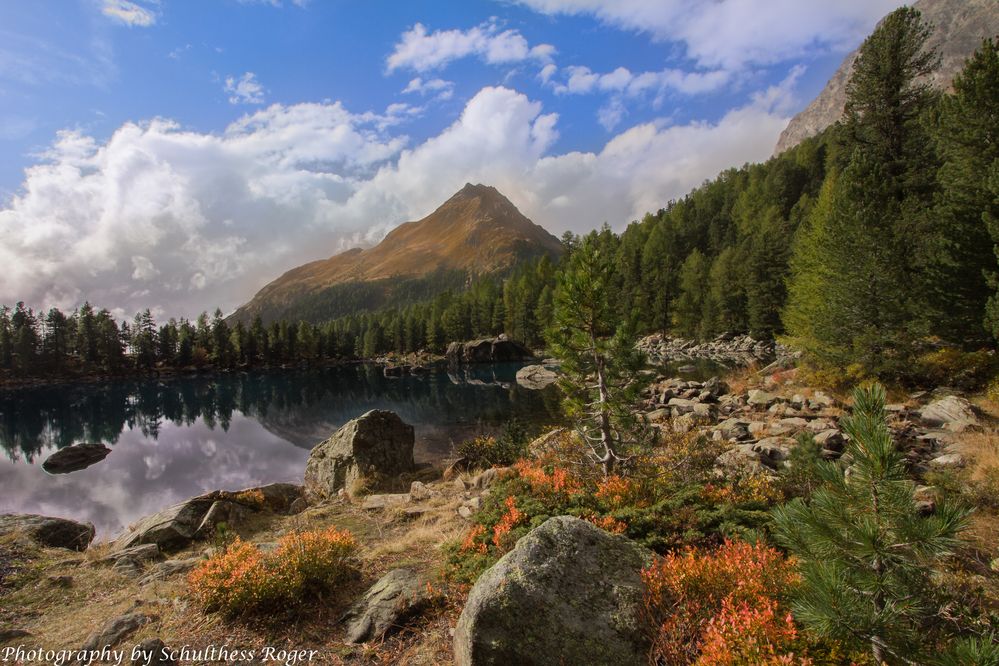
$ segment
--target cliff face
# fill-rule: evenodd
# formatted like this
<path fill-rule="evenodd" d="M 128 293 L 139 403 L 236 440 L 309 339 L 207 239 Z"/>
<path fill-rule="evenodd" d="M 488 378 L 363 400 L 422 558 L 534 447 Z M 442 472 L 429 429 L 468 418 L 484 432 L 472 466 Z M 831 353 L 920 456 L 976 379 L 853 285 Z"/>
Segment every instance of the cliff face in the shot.
<path fill-rule="evenodd" d="M 941 67 L 931 76 L 931 84 L 942 89 L 948 89 L 955 76 L 963 67 L 965 61 L 980 46 L 983 39 L 999 35 L 999 0 L 920 0 L 911 5 L 922 13 L 924 19 L 935 27 L 929 42 L 930 47 L 938 49 L 942 57 Z M 846 99 L 846 89 L 858 51 L 854 51 L 848 55 L 818 97 L 803 111 L 793 118 L 780 137 L 774 155 L 779 154 L 827 128 L 842 117 Z"/>

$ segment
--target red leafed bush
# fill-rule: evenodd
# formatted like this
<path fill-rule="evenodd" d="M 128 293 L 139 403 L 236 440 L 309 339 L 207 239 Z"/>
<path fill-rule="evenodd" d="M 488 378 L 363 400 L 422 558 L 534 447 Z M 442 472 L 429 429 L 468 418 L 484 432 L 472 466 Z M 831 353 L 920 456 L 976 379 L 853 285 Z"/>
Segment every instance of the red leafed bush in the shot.
<path fill-rule="evenodd" d="M 792 621 L 781 610 L 778 595 L 786 592 L 797 582 L 793 564 L 772 548 L 735 541 L 728 541 L 714 550 L 689 549 L 665 556 L 643 572 L 646 589 L 646 609 L 655 629 L 654 655 L 656 663 L 672 665 L 677 664 L 806 664 L 811 662 L 795 656 L 797 633 Z"/>

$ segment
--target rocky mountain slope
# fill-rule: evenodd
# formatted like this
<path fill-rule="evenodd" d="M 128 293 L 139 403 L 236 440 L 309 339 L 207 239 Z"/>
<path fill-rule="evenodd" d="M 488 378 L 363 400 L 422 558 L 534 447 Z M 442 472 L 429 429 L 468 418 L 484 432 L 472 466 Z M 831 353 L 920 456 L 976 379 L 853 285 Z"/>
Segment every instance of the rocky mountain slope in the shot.
<path fill-rule="evenodd" d="M 266 320 L 287 317 L 297 302 L 322 300 L 326 291 L 338 286 L 355 285 L 364 292 L 363 309 L 372 309 L 386 293 L 404 281 L 424 279 L 437 274 L 441 283 L 457 278 L 463 282 L 466 275 L 491 273 L 507 269 L 522 261 L 544 255 L 557 256 L 563 251 L 560 241 L 527 218 L 499 191 L 490 186 L 468 184 L 427 217 L 398 226 L 377 245 L 368 249 L 355 248 L 323 260 L 313 262 L 294 268 L 267 285 L 233 315 L 236 320 L 248 321 L 259 314 Z M 333 307 L 327 316 L 346 314 Z M 424 285 L 422 291 L 432 289 L 432 285 Z M 334 292 L 326 295 L 336 299 L 338 293 Z"/>
<path fill-rule="evenodd" d="M 932 77 L 932 84 L 944 90 L 985 38 L 999 35 L 999 3 L 994 0 L 920 0 L 911 6 L 922 12 L 924 19 L 935 27 L 928 46 L 938 49 L 942 57 L 941 66 Z M 858 51 L 848 55 L 818 97 L 803 111 L 793 118 L 780 137 L 775 150 L 775 155 L 795 146 L 803 140 L 817 134 L 841 118 L 846 100 L 846 89 Z"/>

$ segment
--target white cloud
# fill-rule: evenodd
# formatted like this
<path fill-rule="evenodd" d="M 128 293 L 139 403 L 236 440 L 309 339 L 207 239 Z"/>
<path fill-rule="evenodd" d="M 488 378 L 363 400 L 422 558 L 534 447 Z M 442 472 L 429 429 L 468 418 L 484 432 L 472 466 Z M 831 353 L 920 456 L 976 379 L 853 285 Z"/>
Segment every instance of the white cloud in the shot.
<path fill-rule="evenodd" d="M 607 23 L 624 29 L 648 33 L 658 40 L 684 43 L 687 55 L 703 68 L 737 70 L 749 65 L 770 65 L 819 50 L 844 51 L 854 47 L 867 35 L 882 16 L 904 4 L 904 0 L 683 0 L 515 0 L 545 14 L 592 15 Z"/>
<path fill-rule="evenodd" d="M 156 13 L 150 9 L 130 0 L 103 0 L 102 9 L 103 14 L 119 22 L 130 26 L 149 27 L 156 22 Z M 158 4 L 157 1 L 151 4 Z"/>
<path fill-rule="evenodd" d="M 519 31 L 510 29 L 502 30 L 497 20 L 493 19 L 467 30 L 439 30 L 429 33 L 424 25 L 418 23 L 402 34 L 393 51 L 388 57 L 386 63 L 389 72 L 399 69 L 408 69 L 423 72 L 442 67 L 454 60 L 475 55 L 488 64 L 503 64 L 533 60 L 543 63 L 549 62 L 556 49 L 547 43 L 531 47 Z"/>
<path fill-rule="evenodd" d="M 224 82 L 224 91 L 230 95 L 229 100 L 230 104 L 252 104 L 257 105 L 265 103 L 265 91 L 253 72 L 247 72 L 237 79 L 232 76 L 228 76 Z"/>
<path fill-rule="evenodd" d="M 38 306 L 74 307 L 84 299 L 129 315 L 145 307 L 160 308 L 168 315 L 191 315 L 218 305 L 229 311 L 287 269 L 361 243 L 374 243 L 398 223 L 426 215 L 468 181 L 495 185 L 534 220 L 556 234 L 568 229 L 583 232 L 607 221 L 617 227 L 663 205 L 736 163 L 767 158 L 786 121 L 791 78 L 713 123 L 695 122 L 686 125 L 642 124 L 618 133 L 600 151 L 553 154 L 558 118 L 522 93 L 503 87 L 486 87 L 469 100 L 460 118 L 439 134 L 409 149 L 397 129 L 418 107 L 395 106 L 382 113 L 352 114 L 339 103 L 274 105 L 238 119 L 220 135 L 191 132 L 167 120 L 125 124 L 104 143 L 76 131 L 62 132 L 39 164 L 28 169 L 22 189 L 0 212 L 0 303 L 22 300 Z"/>
<path fill-rule="evenodd" d="M 731 77 L 729 72 L 722 70 L 702 72 L 687 72 L 677 69 L 667 69 L 657 72 L 645 72 L 634 74 L 624 67 L 619 67 L 613 71 L 605 74 L 596 73 L 584 66 L 570 66 L 565 68 L 566 77 L 564 83 L 554 83 L 553 87 L 556 93 L 567 94 L 586 94 L 596 92 L 615 92 L 635 96 L 650 92 L 661 94 L 667 91 L 672 90 L 689 95 L 711 92 L 720 88 L 730 81 Z M 549 79 L 554 71 L 547 73 Z"/>
<path fill-rule="evenodd" d="M 424 80 L 420 77 L 415 77 L 409 81 L 407 85 L 402 91 L 403 94 L 418 93 L 423 96 L 432 95 L 439 100 L 446 100 L 452 98 L 454 91 L 454 82 L 436 78 L 428 80 Z"/>

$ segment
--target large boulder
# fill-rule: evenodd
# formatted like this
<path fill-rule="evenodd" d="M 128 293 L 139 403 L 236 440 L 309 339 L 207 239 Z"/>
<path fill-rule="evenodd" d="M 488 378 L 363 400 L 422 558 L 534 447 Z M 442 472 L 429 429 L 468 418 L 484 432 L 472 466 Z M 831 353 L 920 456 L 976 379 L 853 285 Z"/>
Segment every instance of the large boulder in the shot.
<path fill-rule="evenodd" d="M 43 470 L 51 474 L 64 474 L 84 469 L 103 460 L 112 450 L 102 444 L 84 443 L 63 448 L 50 455 L 42 464 Z"/>
<path fill-rule="evenodd" d="M 0 535 L 20 533 L 42 546 L 80 551 L 85 551 L 95 537 L 95 527 L 89 523 L 81 523 L 68 519 L 29 514 L 0 514 Z"/>
<path fill-rule="evenodd" d="M 410 569 L 396 569 L 388 573 L 378 580 L 348 612 L 344 618 L 347 624 L 346 642 L 358 643 L 381 638 L 391 630 L 400 628 L 409 620 L 425 609 L 432 599 L 426 579 Z"/>
<path fill-rule="evenodd" d="M 979 421 L 970 403 L 965 399 L 955 396 L 948 396 L 931 403 L 922 409 L 920 416 L 922 421 L 928 425 L 936 427 L 941 427 L 954 432 L 959 432 L 979 426 Z"/>
<path fill-rule="evenodd" d="M 483 363 L 525 361 L 534 358 L 532 352 L 523 344 L 502 335 L 496 338 L 483 339 L 466 342 L 451 342 L 446 351 L 446 357 L 450 365 L 457 365 L 471 363 Z"/>
<path fill-rule="evenodd" d="M 413 470 L 415 466 L 413 454 L 414 442 L 414 429 L 392 411 L 372 410 L 358 418 L 350 421 L 313 449 L 307 462 L 304 484 L 306 497 L 311 503 L 335 496 L 340 489 L 348 488 L 357 479 L 375 477 L 390 478 Z"/>
<path fill-rule="evenodd" d="M 642 568 L 652 561 L 652 553 L 624 537 L 611 534 L 577 517 L 563 516 L 551 518 L 522 538 L 513 549 L 482 575 L 472 589 L 455 629 L 455 661 L 460 666 L 495 664 L 545 665 L 580 664 L 600 665 L 639 664 L 646 662 L 651 642 L 642 622 L 643 597 Z"/>
<path fill-rule="evenodd" d="M 112 549 L 116 552 L 142 544 L 155 544 L 165 551 L 181 549 L 197 538 L 207 538 L 213 535 L 218 524 L 224 522 L 229 527 L 235 527 L 254 513 L 265 510 L 281 513 L 291 513 L 291 504 L 302 495 L 303 490 L 301 486 L 285 483 L 277 483 L 236 491 L 214 491 L 188 499 L 138 521 L 114 542 Z"/>

